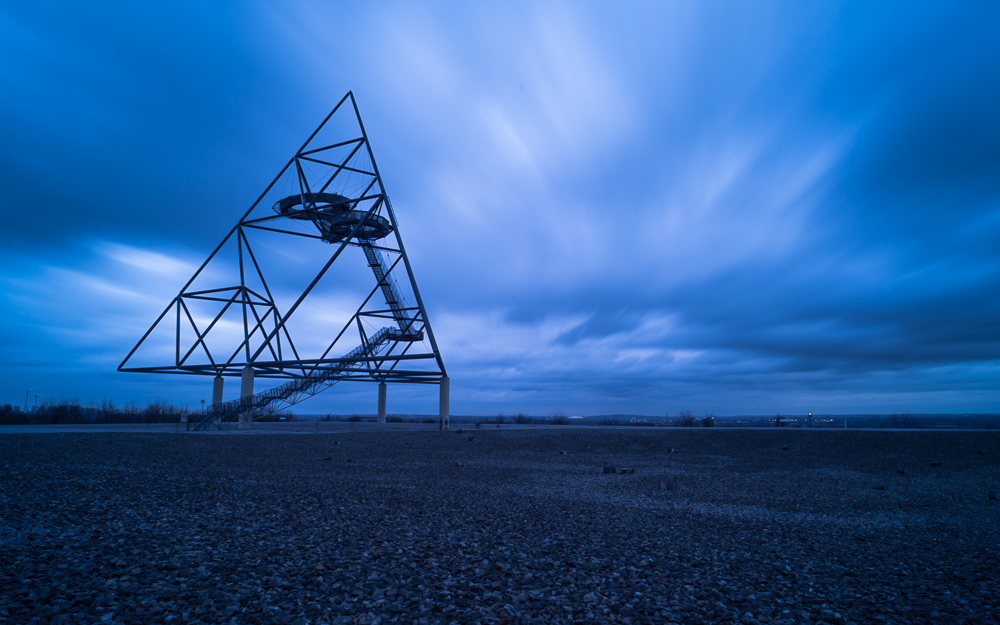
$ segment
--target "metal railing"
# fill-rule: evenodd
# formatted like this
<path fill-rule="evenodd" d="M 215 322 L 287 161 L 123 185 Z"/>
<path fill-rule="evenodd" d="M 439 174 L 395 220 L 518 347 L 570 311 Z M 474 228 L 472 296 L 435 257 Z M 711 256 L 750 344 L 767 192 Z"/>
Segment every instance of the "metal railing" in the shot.
<path fill-rule="evenodd" d="M 360 241 L 369 265 L 372 269 L 377 279 L 387 303 L 391 310 L 400 330 L 407 334 L 415 321 L 405 313 L 406 303 L 398 288 L 394 279 L 387 269 L 383 256 L 370 242 Z"/>

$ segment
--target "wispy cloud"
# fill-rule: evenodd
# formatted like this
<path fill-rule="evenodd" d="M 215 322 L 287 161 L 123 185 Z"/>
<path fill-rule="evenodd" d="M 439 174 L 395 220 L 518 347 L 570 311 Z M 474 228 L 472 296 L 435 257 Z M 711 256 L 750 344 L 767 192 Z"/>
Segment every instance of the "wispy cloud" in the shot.
<path fill-rule="evenodd" d="M 0 204 L 11 217 L 0 237 L 7 246 L 0 275 L 8 310 L 0 332 L 11 395 L 32 376 L 72 371 L 88 384 L 158 394 L 170 385 L 158 380 L 120 383 L 112 368 L 336 100 L 354 89 L 452 380 L 456 412 L 660 412 L 684 409 L 725 412 L 913 410 L 995 410 L 1000 337 L 1000 177 L 996 32 L 1000 10 L 988 2 L 917 3 L 901 14 L 896 7 L 687 3 L 628 6 L 534 3 L 495 6 L 405 3 L 349 6 L 294 2 L 236 9 L 183 4 L 172 14 L 138 6 L 115 15 L 0 8 L 0 29 L 8 46 L 0 69 L 15 96 L 1 102 L 7 140 L 0 149 Z M 295 320 L 320 345 L 329 326 L 350 308 L 351 273 L 345 269 L 338 290 Z M 287 302 L 310 270 L 285 250 L 270 250 L 277 262 L 276 298 Z M 371 409 L 366 390 L 351 387 L 320 398 L 309 408 Z M 428 405 L 418 390 L 399 390 L 393 397 Z M 179 393 L 202 392 L 184 382 Z"/>

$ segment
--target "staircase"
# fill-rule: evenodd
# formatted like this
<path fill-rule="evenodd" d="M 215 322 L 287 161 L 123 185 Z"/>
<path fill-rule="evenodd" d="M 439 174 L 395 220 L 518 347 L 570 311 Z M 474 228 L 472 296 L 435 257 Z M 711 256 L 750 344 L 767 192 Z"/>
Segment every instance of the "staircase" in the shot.
<path fill-rule="evenodd" d="M 406 305 L 393 278 L 390 274 L 380 251 L 375 248 L 370 240 L 358 240 L 362 249 L 383 293 L 385 299 L 401 332 L 405 335 L 409 333 L 415 320 L 407 316 Z"/>
<path fill-rule="evenodd" d="M 254 395 L 214 405 L 207 412 L 204 418 L 192 429 L 204 430 L 213 425 L 221 428 L 222 423 L 235 421 L 246 412 L 259 412 L 272 413 L 284 407 L 290 406 L 331 386 L 363 366 L 365 362 L 363 358 L 374 356 L 390 341 L 413 340 L 410 335 L 405 335 L 396 328 L 386 327 L 380 330 L 367 341 L 344 356 L 345 361 L 327 366 L 318 367 L 307 375 Z"/>

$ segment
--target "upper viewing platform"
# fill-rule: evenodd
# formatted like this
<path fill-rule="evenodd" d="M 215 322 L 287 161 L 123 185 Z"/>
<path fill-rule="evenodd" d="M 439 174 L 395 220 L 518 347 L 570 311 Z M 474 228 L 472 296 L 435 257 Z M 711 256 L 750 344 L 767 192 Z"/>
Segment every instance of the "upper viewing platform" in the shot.
<path fill-rule="evenodd" d="M 341 195 L 332 193 L 313 193 L 307 192 L 284 197 L 274 204 L 273 210 L 280 215 L 295 219 L 312 221 L 320 231 L 322 240 L 331 243 L 337 243 L 348 237 L 357 226 L 354 238 L 367 241 L 379 240 L 387 236 L 393 230 L 389 220 L 376 214 L 368 215 L 367 211 L 352 209 L 352 204 L 357 202 Z M 305 208 L 294 209 L 297 205 Z"/>

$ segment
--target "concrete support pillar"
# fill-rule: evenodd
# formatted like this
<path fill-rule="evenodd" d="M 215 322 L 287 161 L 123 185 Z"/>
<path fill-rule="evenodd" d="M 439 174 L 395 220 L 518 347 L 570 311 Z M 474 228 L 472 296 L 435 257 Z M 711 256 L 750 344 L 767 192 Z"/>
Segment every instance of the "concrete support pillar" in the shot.
<path fill-rule="evenodd" d="M 446 375 L 440 379 L 439 388 L 440 393 L 439 398 L 439 430 L 449 429 L 450 403 L 450 380 Z"/>
<path fill-rule="evenodd" d="M 383 381 L 378 384 L 378 413 L 377 422 L 380 424 L 386 424 L 386 383 Z"/>
<path fill-rule="evenodd" d="M 212 406 L 214 406 L 222 403 L 223 393 L 223 377 L 220 375 L 216 375 L 213 383 Z"/>
<path fill-rule="evenodd" d="M 254 370 L 249 365 L 242 370 L 241 381 L 241 391 L 240 395 L 241 399 L 248 397 L 253 395 L 254 375 Z M 239 417 L 239 429 L 249 429 L 251 426 L 251 412 L 248 410 L 241 413 Z"/>

